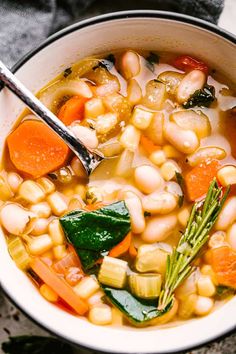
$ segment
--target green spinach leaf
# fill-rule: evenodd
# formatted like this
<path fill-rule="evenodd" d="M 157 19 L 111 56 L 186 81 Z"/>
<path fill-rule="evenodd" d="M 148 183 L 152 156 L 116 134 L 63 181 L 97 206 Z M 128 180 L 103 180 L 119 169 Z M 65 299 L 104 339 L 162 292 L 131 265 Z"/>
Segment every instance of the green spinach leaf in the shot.
<path fill-rule="evenodd" d="M 172 308 L 172 303 L 163 310 L 157 310 L 157 300 L 150 300 L 138 299 L 126 290 L 116 289 L 108 287 L 103 286 L 103 291 L 104 289 L 105 294 L 112 304 L 118 308 L 124 315 L 134 323 L 141 324 L 161 316 Z"/>
<path fill-rule="evenodd" d="M 98 259 L 102 257 L 112 248 L 120 242 L 121 242 L 130 230 L 131 229 L 129 212 L 123 200 L 94 211 L 88 212 L 81 210 L 74 211 L 60 218 L 60 222 L 67 238 L 73 245 L 80 258 L 84 270 L 87 270 L 93 267 Z"/>
<path fill-rule="evenodd" d="M 202 88 L 204 89 L 196 90 L 194 93 L 183 105 L 183 107 L 187 109 L 190 108 L 195 107 L 193 106 L 209 107 L 211 103 L 215 100 L 215 90 L 214 86 L 208 85 L 207 84 Z"/>

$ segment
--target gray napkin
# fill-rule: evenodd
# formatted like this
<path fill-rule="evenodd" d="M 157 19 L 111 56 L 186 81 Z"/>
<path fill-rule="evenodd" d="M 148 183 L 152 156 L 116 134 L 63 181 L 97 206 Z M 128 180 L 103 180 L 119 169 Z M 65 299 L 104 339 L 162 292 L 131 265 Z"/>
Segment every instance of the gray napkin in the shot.
<path fill-rule="evenodd" d="M 64 27 L 81 19 L 86 18 L 100 14 L 114 11 L 134 9 L 155 9 L 172 11 L 184 13 L 216 23 L 223 8 L 224 0 L 122 0 L 116 1 L 102 0 L 21 0 L 0 0 L 0 57 L 10 68 L 17 60 L 51 34 Z"/>

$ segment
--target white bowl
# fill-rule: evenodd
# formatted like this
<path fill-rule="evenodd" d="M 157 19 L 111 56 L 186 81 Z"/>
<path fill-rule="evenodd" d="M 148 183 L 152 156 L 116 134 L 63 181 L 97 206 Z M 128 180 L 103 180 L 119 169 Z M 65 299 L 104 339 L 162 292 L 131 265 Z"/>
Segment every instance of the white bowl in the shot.
<path fill-rule="evenodd" d="M 180 53 L 187 53 L 206 61 L 212 67 L 222 72 L 236 82 L 236 40 L 234 36 L 208 23 L 186 16 L 169 13 L 150 11 L 130 11 L 99 16 L 76 24 L 61 31 L 51 37 L 34 51 L 30 53 L 13 68 L 16 74 L 29 89 L 36 92 L 59 73 L 81 58 L 94 54 L 111 51 L 120 48 L 133 48 L 150 49 L 158 51 L 170 51 Z M 183 323 L 177 327 L 137 329 L 129 327 L 117 328 L 95 326 L 83 319 L 69 314 L 48 303 L 38 292 L 23 272 L 19 270 L 9 256 L 3 234 L 0 233 L 0 280 L 3 290 L 18 307 L 32 319 L 51 332 L 75 344 L 99 351 L 118 353 L 171 353 L 188 349 L 201 345 L 235 329 L 236 323 L 236 297 L 208 316 Z M 3 147 L 4 140 L 16 118 L 23 108 L 22 103 L 5 88 L 0 93 L 1 126 L 0 133 L 0 143 Z"/>

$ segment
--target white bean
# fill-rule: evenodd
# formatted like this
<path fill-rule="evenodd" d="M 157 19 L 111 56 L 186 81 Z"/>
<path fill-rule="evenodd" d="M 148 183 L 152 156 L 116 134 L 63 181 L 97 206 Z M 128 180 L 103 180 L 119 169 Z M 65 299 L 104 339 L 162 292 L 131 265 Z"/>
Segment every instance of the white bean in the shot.
<path fill-rule="evenodd" d="M 178 311 L 178 316 L 181 318 L 186 320 L 187 319 L 193 316 L 196 305 L 196 303 L 198 296 L 195 294 L 190 294 L 184 301 L 180 301 Z"/>
<path fill-rule="evenodd" d="M 183 282 L 177 289 L 175 293 L 175 294 L 178 300 L 185 301 L 190 295 L 198 293 L 197 292 L 197 282 L 199 277 L 198 272 L 193 272 L 191 275 L 186 278 Z"/>
<path fill-rule="evenodd" d="M 167 160 L 167 161 L 163 163 L 160 169 L 160 172 L 163 178 L 167 181 L 169 181 L 175 178 L 176 176 L 176 172 L 181 173 L 181 169 L 177 163 L 176 161 L 171 160 Z"/>
<path fill-rule="evenodd" d="M 8 172 L 7 180 L 10 187 L 14 194 L 15 193 L 16 193 L 19 188 L 20 185 L 23 181 L 22 177 L 18 174 L 14 172 L 10 172 L 9 174 Z"/>
<path fill-rule="evenodd" d="M 141 88 L 138 83 L 135 79 L 130 79 L 132 80 L 129 80 L 127 88 L 127 97 L 129 101 L 132 105 L 134 105 L 138 104 L 142 97 L 142 92 Z"/>
<path fill-rule="evenodd" d="M 30 203 L 35 204 L 40 202 L 45 198 L 45 194 L 44 191 L 41 186 L 37 183 L 31 180 L 26 180 L 20 185 L 18 193 L 20 197 L 24 199 L 26 201 Z"/>
<path fill-rule="evenodd" d="M 179 212 L 178 213 L 178 220 L 181 226 L 186 227 L 187 225 L 188 220 L 190 215 L 191 209 L 189 207 L 185 206 L 186 207 L 181 208 Z"/>
<path fill-rule="evenodd" d="M 107 325 L 111 323 L 112 321 L 112 312 L 111 307 L 105 304 L 98 304 L 90 309 L 88 317 L 90 322 L 91 322 L 96 325 Z"/>
<path fill-rule="evenodd" d="M 233 196 L 229 198 L 228 199 L 224 205 L 223 208 L 220 213 L 217 222 L 216 220 L 215 229 L 218 230 L 226 230 L 235 220 L 236 222 L 236 197 L 234 196 Z"/>
<path fill-rule="evenodd" d="M 97 148 L 98 144 L 98 140 L 96 135 L 96 131 L 86 127 L 77 124 L 73 126 L 72 125 L 71 129 L 75 136 L 80 139 L 83 144 L 87 147 L 91 149 L 93 149 Z"/>
<path fill-rule="evenodd" d="M 145 165 L 141 165 L 143 166 L 140 166 L 135 169 L 134 176 L 135 182 L 138 188 L 143 192 L 148 194 L 153 192 L 163 186 L 163 180 L 158 170 L 155 168 L 151 166 Z"/>
<path fill-rule="evenodd" d="M 44 234 L 46 234 L 48 229 L 49 220 L 44 218 L 37 218 L 33 223 L 33 228 L 31 232 L 32 235 L 37 236 Z"/>
<path fill-rule="evenodd" d="M 153 117 L 149 126 L 145 131 L 145 135 L 156 144 L 158 145 L 162 145 L 165 143 L 164 134 L 164 129 L 163 131 L 164 123 L 164 114 L 161 112 L 158 112 L 154 113 Z"/>
<path fill-rule="evenodd" d="M 138 196 L 140 198 L 142 198 L 143 194 L 135 187 L 131 185 L 126 185 L 118 192 L 117 199 L 120 200 L 124 199 L 127 192 L 131 192 Z"/>
<path fill-rule="evenodd" d="M 210 277 L 206 275 L 202 275 L 198 280 L 197 285 L 198 290 L 198 294 L 202 296 L 210 297 L 214 295 L 216 290 L 215 286 L 213 282 Z"/>
<path fill-rule="evenodd" d="M 177 204 L 177 198 L 171 193 L 163 191 L 159 192 L 155 192 L 149 195 L 144 197 L 142 200 L 143 209 L 148 212 L 155 214 L 167 214 L 174 210 L 176 208 Z"/>
<path fill-rule="evenodd" d="M 51 214 L 51 209 L 50 205 L 46 202 L 40 202 L 42 203 L 35 204 L 30 207 L 30 211 L 31 211 L 37 215 L 38 217 L 43 218 L 48 218 Z"/>
<path fill-rule="evenodd" d="M 202 71 L 198 70 L 194 70 L 190 72 L 189 72 L 181 81 L 177 89 L 177 99 L 179 103 L 183 103 L 187 101 L 190 96 L 197 90 L 201 89 L 203 87 L 206 80 L 206 76 L 205 75 Z"/>
<path fill-rule="evenodd" d="M 40 255 L 46 252 L 52 248 L 53 244 L 51 239 L 49 235 L 47 234 L 43 234 L 37 237 L 28 237 L 24 239 L 28 242 L 27 243 L 29 251 L 32 255 Z"/>
<path fill-rule="evenodd" d="M 226 239 L 232 248 L 232 249 L 236 251 L 236 223 L 234 223 L 227 231 Z"/>
<path fill-rule="evenodd" d="M 97 291 L 99 290 L 99 283 L 93 278 L 89 276 L 85 277 L 84 277 L 73 289 L 78 296 L 83 299 L 87 299 L 91 296 Z"/>
<path fill-rule="evenodd" d="M 166 138 L 176 149 L 185 154 L 190 154 L 194 152 L 199 146 L 199 140 L 196 134 L 191 130 L 187 130 L 180 128 L 177 124 L 170 122 L 166 124 L 164 133 Z"/>
<path fill-rule="evenodd" d="M 129 211 L 131 223 L 131 229 L 133 233 L 141 233 L 144 231 L 145 227 L 145 221 L 144 214 L 141 201 L 140 199 L 135 193 L 131 192 L 127 192 L 126 191 L 124 200 L 127 207 Z"/>
<path fill-rule="evenodd" d="M 208 314 L 212 309 L 214 305 L 214 301 L 211 298 L 202 296 L 198 296 L 195 306 L 195 314 L 199 316 L 204 316 Z"/>
<path fill-rule="evenodd" d="M 82 164 L 80 160 L 75 156 L 72 160 L 71 163 L 71 167 L 76 176 L 80 177 L 81 178 L 86 178 L 87 175 L 85 169 Z"/>
<path fill-rule="evenodd" d="M 86 119 L 91 119 L 96 118 L 96 117 L 105 113 L 105 110 L 102 99 L 100 98 L 92 98 L 85 103 L 85 112 L 84 114 Z"/>
<path fill-rule="evenodd" d="M 35 214 L 25 209 L 21 206 L 17 204 L 9 203 L 11 204 L 7 204 L 1 208 L 0 215 L 0 221 L 3 227 L 10 233 L 15 235 L 19 235 L 23 233 L 25 230 L 28 224 L 32 218 L 35 218 Z"/>
<path fill-rule="evenodd" d="M 141 236 L 142 240 L 148 243 L 158 242 L 163 241 L 171 235 L 177 225 L 177 216 L 174 214 L 170 214 L 165 216 L 151 217 L 148 221 L 145 229 Z"/>
<path fill-rule="evenodd" d="M 218 170 L 217 174 L 217 178 L 222 186 L 224 186 L 224 187 L 232 184 L 236 184 L 236 168 L 235 166 L 227 165 L 229 166 L 224 166 L 219 170 Z"/>
<path fill-rule="evenodd" d="M 60 216 L 67 211 L 68 206 L 63 195 L 64 194 L 62 194 L 58 192 L 54 192 L 47 197 L 47 200 L 51 208 L 53 213 L 57 216 Z"/>
<path fill-rule="evenodd" d="M 130 79 L 138 74 L 140 70 L 140 60 L 138 54 L 130 50 L 131 51 L 127 51 L 122 57 L 121 62 L 121 72 L 125 79 Z"/>

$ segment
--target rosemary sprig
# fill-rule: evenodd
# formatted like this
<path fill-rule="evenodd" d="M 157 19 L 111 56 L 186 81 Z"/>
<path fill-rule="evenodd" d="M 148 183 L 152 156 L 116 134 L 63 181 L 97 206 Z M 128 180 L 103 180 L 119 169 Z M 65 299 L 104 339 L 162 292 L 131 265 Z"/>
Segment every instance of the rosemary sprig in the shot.
<path fill-rule="evenodd" d="M 174 291 L 192 272 L 194 268 L 191 264 L 202 248 L 209 238 L 209 232 L 213 226 L 221 210 L 229 192 L 229 187 L 222 196 L 222 188 L 217 183 L 216 179 L 213 179 L 208 190 L 208 192 L 204 201 L 195 203 L 192 209 L 185 231 L 182 235 L 177 246 L 173 251 L 171 255 L 168 255 L 165 279 L 164 285 L 160 295 L 158 308 L 163 309 L 173 301 L 174 297 Z"/>

